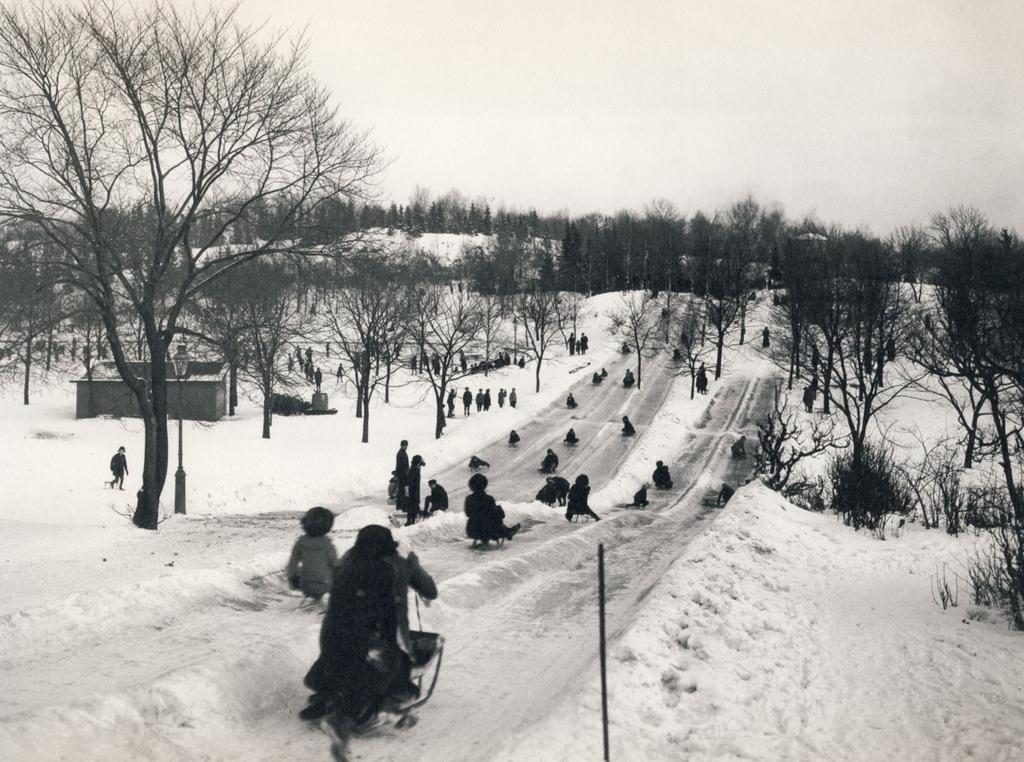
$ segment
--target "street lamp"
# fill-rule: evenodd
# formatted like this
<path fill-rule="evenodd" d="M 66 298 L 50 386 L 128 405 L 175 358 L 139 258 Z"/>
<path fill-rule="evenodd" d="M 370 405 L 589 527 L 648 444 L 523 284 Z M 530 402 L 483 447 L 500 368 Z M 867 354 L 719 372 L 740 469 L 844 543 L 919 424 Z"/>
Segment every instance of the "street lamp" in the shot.
<path fill-rule="evenodd" d="M 178 466 L 175 476 L 175 513 L 186 514 L 186 475 L 182 465 L 183 449 L 182 427 L 183 405 L 181 386 L 182 378 L 187 374 L 189 365 L 189 357 L 183 344 L 179 344 L 176 352 L 172 359 L 178 390 Z"/>

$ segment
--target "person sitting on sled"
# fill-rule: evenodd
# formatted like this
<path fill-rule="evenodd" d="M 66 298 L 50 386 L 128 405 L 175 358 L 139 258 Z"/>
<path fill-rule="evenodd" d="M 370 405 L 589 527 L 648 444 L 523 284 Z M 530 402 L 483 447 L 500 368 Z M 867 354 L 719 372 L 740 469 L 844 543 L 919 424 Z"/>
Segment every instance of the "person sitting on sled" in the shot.
<path fill-rule="evenodd" d="M 317 506 L 308 510 L 300 521 L 304 534 L 294 544 L 286 569 L 286 577 L 291 588 L 299 590 L 305 595 L 317 601 L 330 590 L 333 578 L 334 568 L 337 562 L 337 553 L 331 540 L 327 535 L 333 526 L 334 514 L 324 507 Z"/>
<path fill-rule="evenodd" d="M 564 440 L 565 445 L 574 446 L 579 442 L 579 440 L 573 428 L 570 428 Z"/>
<path fill-rule="evenodd" d="M 597 385 L 603 382 L 603 378 L 598 372 L 594 372 L 592 376 L 592 384 Z"/>
<path fill-rule="evenodd" d="M 419 690 L 409 679 L 411 664 L 411 638 L 409 633 L 407 600 L 410 587 L 426 600 L 437 598 L 436 583 L 419 563 L 414 552 L 402 558 L 389 529 L 374 524 L 361 529 L 352 548 L 344 554 L 336 569 L 328 607 L 320 632 L 320 655 L 305 677 L 304 683 L 315 692 L 299 717 L 311 721 L 332 712 L 338 722 L 354 727 L 371 723 L 387 699 L 403 702 L 418 698 Z"/>
<path fill-rule="evenodd" d="M 631 371 L 628 368 L 624 375 L 623 382 L 622 382 L 624 387 L 629 388 L 633 386 L 635 382 L 635 378 Z"/>
<path fill-rule="evenodd" d="M 644 508 L 648 506 L 649 502 L 647 496 L 648 484 L 644 483 L 634 495 L 633 502 L 627 505 L 626 507 Z"/>
<path fill-rule="evenodd" d="M 623 425 L 621 430 L 622 436 L 631 436 L 635 435 L 636 431 L 628 417 L 623 415 L 622 420 Z"/>
<path fill-rule="evenodd" d="M 519 445 L 520 441 L 520 435 L 513 429 L 510 433 L 508 440 L 508 446 L 511 448 L 515 448 Z"/>
<path fill-rule="evenodd" d="M 478 470 L 485 467 L 489 468 L 490 464 L 473 454 L 470 459 L 468 467 L 473 470 Z"/>
<path fill-rule="evenodd" d="M 658 489 L 670 489 L 673 484 L 668 467 L 660 460 L 656 464 L 656 468 L 652 475 L 652 480 Z"/>
<path fill-rule="evenodd" d="M 733 458 L 741 459 L 746 457 L 746 450 L 745 448 L 746 436 L 742 435 L 731 447 L 731 453 Z"/>
<path fill-rule="evenodd" d="M 720 506 L 726 504 L 736 491 L 730 484 L 723 482 L 722 487 L 717 497 L 716 504 Z"/>
<path fill-rule="evenodd" d="M 505 513 L 491 495 L 486 494 L 487 478 L 482 474 L 477 473 L 470 478 L 468 484 L 470 491 L 464 502 L 464 511 L 467 517 L 466 535 L 475 542 L 480 542 L 486 545 L 491 541 L 510 540 L 519 531 L 520 523 L 507 528 L 504 524 Z"/>
<path fill-rule="evenodd" d="M 566 404 L 567 408 L 574 409 L 578 407 L 577 403 L 572 393 L 570 392 L 567 397 Z"/>
<path fill-rule="evenodd" d="M 541 472 L 546 473 L 554 473 L 557 468 L 559 461 L 558 457 L 549 447 L 540 467 Z"/>

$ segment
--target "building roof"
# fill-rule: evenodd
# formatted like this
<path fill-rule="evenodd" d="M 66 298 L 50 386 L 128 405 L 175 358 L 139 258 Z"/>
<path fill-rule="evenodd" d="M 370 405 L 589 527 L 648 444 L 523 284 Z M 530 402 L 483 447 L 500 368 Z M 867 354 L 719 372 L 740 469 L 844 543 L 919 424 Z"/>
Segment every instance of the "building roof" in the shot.
<path fill-rule="evenodd" d="M 181 380 L 185 382 L 218 382 L 222 380 L 225 373 L 223 361 L 204 361 L 194 360 L 189 363 L 189 373 Z M 100 361 L 93 366 L 93 381 L 122 381 L 114 361 Z M 150 363 L 146 362 L 132 361 L 127 364 L 136 375 L 144 377 L 148 375 Z M 174 381 L 173 366 L 169 363 L 169 380 Z M 89 380 L 84 376 L 75 380 L 75 383 L 84 383 Z"/>

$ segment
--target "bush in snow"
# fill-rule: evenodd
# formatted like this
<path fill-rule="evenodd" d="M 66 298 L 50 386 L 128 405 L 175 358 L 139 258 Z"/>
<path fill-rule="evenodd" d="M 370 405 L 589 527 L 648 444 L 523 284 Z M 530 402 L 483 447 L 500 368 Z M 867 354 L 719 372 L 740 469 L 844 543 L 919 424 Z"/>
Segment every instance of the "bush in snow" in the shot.
<path fill-rule="evenodd" d="M 1015 628 L 1024 629 L 1024 529 L 1018 521 L 1006 491 L 990 486 L 972 488 L 972 494 L 976 495 L 974 520 L 984 523 L 993 541 L 989 548 L 978 553 L 968 566 L 968 576 L 972 589 L 972 598 L 975 604 L 1000 609 Z"/>
<path fill-rule="evenodd" d="M 829 466 L 829 477 L 832 509 L 841 515 L 846 525 L 859 529 L 863 527 L 871 530 L 883 540 L 886 523 L 894 515 L 905 515 L 910 513 L 914 506 L 914 494 L 894 462 L 890 451 L 873 445 L 865 445 L 858 459 L 850 451 L 835 458 Z"/>

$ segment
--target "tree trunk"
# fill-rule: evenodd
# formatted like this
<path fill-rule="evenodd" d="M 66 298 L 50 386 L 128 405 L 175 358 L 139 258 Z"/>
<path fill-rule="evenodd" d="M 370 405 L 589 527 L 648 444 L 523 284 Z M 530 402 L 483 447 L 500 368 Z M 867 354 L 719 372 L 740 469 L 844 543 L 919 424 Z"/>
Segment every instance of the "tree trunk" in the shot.
<path fill-rule="evenodd" d="M 740 333 L 739 344 L 742 346 L 745 342 L 746 321 L 747 303 L 746 294 L 743 294 L 740 310 Z"/>
<path fill-rule="evenodd" d="M 273 384 L 273 378 L 268 371 L 264 369 L 263 376 L 263 393 L 262 439 L 271 439 Z"/>
<path fill-rule="evenodd" d="M 638 391 L 641 389 L 642 377 L 642 354 L 638 347 L 637 354 L 637 364 L 636 383 L 636 387 Z"/>
<path fill-rule="evenodd" d="M 435 435 L 435 439 L 439 439 L 442 435 L 446 424 L 443 390 L 441 396 L 435 395 L 436 401 Z"/>
<path fill-rule="evenodd" d="M 234 416 L 238 402 L 237 390 L 238 386 L 237 381 L 238 364 L 233 358 L 229 363 L 229 416 Z"/>
<path fill-rule="evenodd" d="M 964 468 L 969 469 L 973 467 L 973 456 L 976 444 L 977 428 L 978 421 L 984 401 L 984 397 L 982 397 L 974 408 L 970 427 L 967 433 L 967 441 L 964 462 Z"/>
<path fill-rule="evenodd" d="M 540 389 L 540 373 L 542 359 L 539 356 L 537 359 L 535 371 L 535 392 L 539 393 Z"/>
<path fill-rule="evenodd" d="M 822 384 L 823 398 L 823 413 L 827 415 L 831 414 L 830 384 L 834 369 L 834 355 L 835 349 L 834 345 L 830 342 L 828 349 L 824 376 Z"/>
<path fill-rule="evenodd" d="M 695 395 L 695 369 L 691 367 L 691 380 L 690 399 L 693 400 Z"/>
<path fill-rule="evenodd" d="M 362 431 L 362 443 L 369 443 L 369 421 L 370 417 L 368 387 L 364 384 L 363 394 L 365 395 L 363 402 Z"/>
<path fill-rule="evenodd" d="M 29 405 L 30 371 L 32 363 L 32 336 L 26 342 L 26 354 L 23 362 L 25 371 L 24 373 L 23 394 L 23 405 Z"/>
<path fill-rule="evenodd" d="M 53 354 L 53 331 L 51 327 L 48 333 L 46 347 L 45 371 L 49 373 L 51 369 L 52 358 Z"/>
<path fill-rule="evenodd" d="M 136 507 L 133 523 L 140 528 L 156 530 L 158 526 L 160 499 L 166 480 L 169 455 L 167 417 L 167 387 L 166 364 L 167 343 L 154 334 L 149 340 L 151 358 L 149 384 L 143 383 L 132 387 L 144 425 L 144 456 L 142 493 Z"/>
<path fill-rule="evenodd" d="M 721 374 L 724 343 L 724 335 L 719 335 L 716 345 L 716 351 L 715 380 L 720 379 Z"/>

